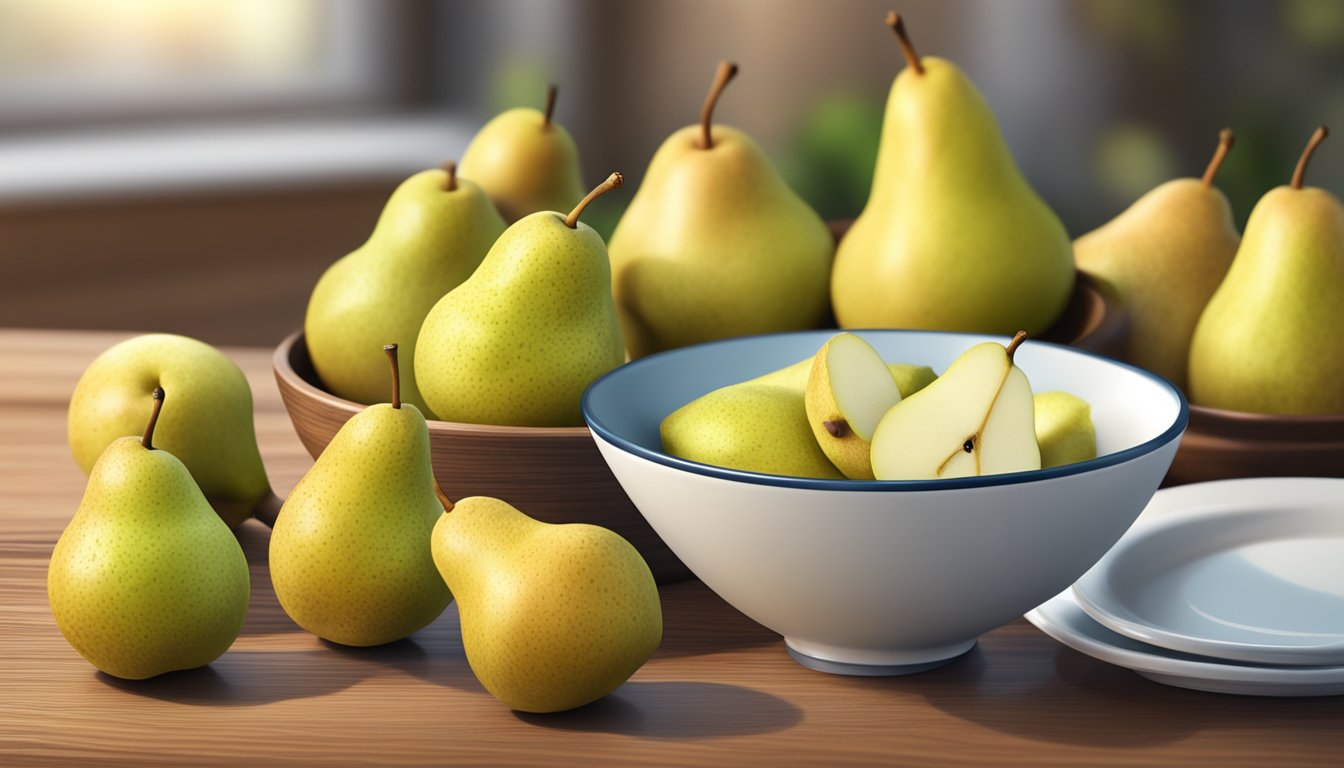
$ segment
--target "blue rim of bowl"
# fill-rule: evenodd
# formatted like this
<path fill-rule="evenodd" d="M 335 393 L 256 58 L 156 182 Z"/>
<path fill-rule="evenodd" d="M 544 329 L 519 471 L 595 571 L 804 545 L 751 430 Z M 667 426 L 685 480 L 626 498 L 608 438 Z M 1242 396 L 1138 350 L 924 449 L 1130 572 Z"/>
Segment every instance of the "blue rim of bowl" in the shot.
<path fill-rule="evenodd" d="M 582 415 L 591 432 L 621 450 L 661 465 L 708 477 L 759 485 L 815 490 L 876 491 L 918 491 L 990 487 L 1018 484 L 1069 476 L 1125 463 L 1135 458 L 1154 452 L 1182 435 L 1188 423 L 1190 413 L 1189 404 L 1182 391 L 1166 378 L 1151 371 L 1090 351 L 1054 342 L 1031 340 L 1032 345 L 1046 345 L 1093 358 L 1134 372 L 1156 382 L 1176 398 L 1180 409 L 1174 422 L 1158 436 L 1135 446 L 1088 460 L 1045 469 L 973 477 L 938 480 L 878 480 L 822 479 L 769 474 L 728 468 L 683 459 L 639 445 L 617 434 L 593 416 L 590 406 L 591 393 L 602 382 L 632 366 L 639 366 L 666 355 L 677 354 L 680 350 L 727 344 L 754 338 L 779 337 L 816 332 L 816 330 L 734 337 L 661 352 L 626 363 L 604 374 L 587 387 L 581 399 Z M 989 336 L 995 335 L 962 332 L 906 329 L 836 329 L 834 333 L 931 334 Z"/>

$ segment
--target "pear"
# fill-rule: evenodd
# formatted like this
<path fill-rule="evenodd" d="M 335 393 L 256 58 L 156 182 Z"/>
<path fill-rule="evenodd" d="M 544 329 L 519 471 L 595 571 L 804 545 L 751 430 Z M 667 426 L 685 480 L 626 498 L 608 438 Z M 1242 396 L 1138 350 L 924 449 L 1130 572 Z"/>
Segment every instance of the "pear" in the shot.
<path fill-rule="evenodd" d="M 1160 374 L 1185 388 L 1190 341 L 1201 313 L 1231 264 L 1240 240 L 1227 199 L 1212 182 L 1235 138 L 1230 130 L 1221 131 L 1218 147 L 1202 179 L 1178 179 L 1159 185 L 1110 222 L 1074 241 L 1077 266 L 1097 278 L 1105 291 L 1127 306 L 1131 326 L 1124 355 L 1129 361 Z"/>
<path fill-rule="evenodd" d="M 748 381 L 721 388 L 698 398 L 668 415 L 659 426 L 663 450 L 670 455 L 715 466 L 770 474 L 840 480 L 843 476 L 829 460 L 813 436 L 805 406 L 805 388 L 812 365 L 812 357 L 783 369 Z"/>
<path fill-rule="evenodd" d="M 849 479 L 874 480 L 870 455 L 871 439 L 878 422 L 890 408 L 901 400 L 901 393 L 891 372 L 877 351 L 861 338 L 851 333 L 842 333 L 827 341 L 815 356 L 806 389 L 805 402 L 808 421 L 817 442 L 831 462 Z"/>
<path fill-rule="evenodd" d="M 612 288 L 631 357 L 719 338 L 820 327 L 827 315 L 827 284 L 834 242 L 823 220 L 788 186 L 758 145 L 744 132 L 710 122 L 720 92 L 737 71 L 735 64 L 722 62 L 697 124 L 674 132 L 655 153 L 639 189 L 611 236 Z"/>
<path fill-rule="evenodd" d="M 250 587 L 248 565 L 239 543 L 209 504 L 185 465 L 169 452 L 153 444 L 164 398 L 163 387 L 153 390 L 154 407 L 142 437 L 123 437 L 113 441 L 94 465 L 81 505 L 54 547 L 48 569 L 48 600 L 58 628 L 73 648 L 98 669 L 115 677 L 137 680 L 209 664 L 227 650 L 239 634 L 247 612 Z"/>
<path fill-rule="evenodd" d="M 367 407 L 345 423 L 285 501 L 271 535 L 269 555 L 272 584 L 282 608 L 303 629 L 326 640 L 349 646 L 375 646 L 407 637 L 436 619 L 453 598 L 437 574 L 427 542 L 443 508 L 431 468 L 428 429 L 418 408 L 400 400 L 396 344 L 384 347 L 392 366 L 392 401 Z"/>
<path fill-rule="evenodd" d="M 1072 291 L 1075 274 L 1071 245 L 1064 227 L 1022 176 L 1005 143 L 992 112 L 964 73 L 941 58 L 918 58 L 898 16 L 891 14 L 887 22 L 896 32 L 909 66 L 892 82 L 870 196 L 865 208 L 838 246 L 831 281 L 831 299 L 837 321 L 842 328 L 917 328 L 1009 334 L 1022 327 L 1035 336 L 1050 327 L 1064 310 Z"/>
<path fill-rule="evenodd" d="M 1302 187 L 1310 156 L 1328 133 L 1323 125 L 1313 135 L 1299 161 L 1290 184 L 1267 192 L 1253 209 L 1232 266 L 1201 315 L 1191 343 L 1189 366 L 1189 392 L 1192 403 L 1213 408 L 1276 414 L 1344 413 L 1344 246 L 1344 208 L 1339 199 L 1324 189 Z"/>
<path fill-rule="evenodd" d="M 1041 458 L 1035 432 L 1033 395 L 1027 377 L 1013 362 L 1013 354 L 1028 335 L 1020 330 L 1006 347 L 992 342 L 977 344 L 959 356 L 939 378 L 915 394 L 897 403 L 881 419 L 873 435 L 871 451 L 873 472 L 878 480 L 923 480 L 976 476 L 1040 469 Z"/>
<path fill-rule="evenodd" d="M 81 375 L 71 396 L 68 412 L 68 440 L 76 462 L 87 475 L 104 452 L 117 439 L 143 431 L 143 402 L 157 386 L 174 393 L 174 403 L 156 429 L 157 444 L 184 464 L 221 519 L 234 528 L 254 513 L 270 525 L 280 504 L 269 485 L 254 431 L 252 392 L 243 371 L 219 350 L 198 340 L 171 334 L 144 334 L 119 343 L 100 354 Z"/>
<path fill-rule="evenodd" d="M 415 342 L 424 318 L 437 301 L 471 275 L 506 226 L 483 191 L 471 181 L 459 180 L 450 161 L 442 169 L 419 172 L 402 183 L 391 195 L 368 242 L 327 269 L 315 287 L 309 301 L 304 326 L 308 352 L 319 376 L 330 392 L 362 404 L 378 403 L 386 396 L 386 374 L 383 362 L 367 352 L 397 339 L 407 339 L 406 358 L 413 361 Z M 419 392 L 413 365 L 407 365 L 402 372 L 402 398 L 423 411 L 428 410 Z"/>
<path fill-rule="evenodd" d="M 670 455 L 710 465 L 769 474 L 841 480 L 844 476 L 829 460 L 815 438 L 806 412 L 806 390 L 814 363 L 813 356 L 785 368 L 707 393 L 668 415 L 659 426 L 663 450 Z M 887 366 L 902 396 L 907 397 L 935 379 L 933 371 L 926 366 L 898 363 Z"/>
<path fill-rule="evenodd" d="M 503 112 L 489 122 L 474 136 L 461 158 L 461 175 L 479 185 L 487 194 L 510 224 L 529 214 L 540 211 L 564 211 L 572 209 L 584 195 L 577 148 L 570 134 L 552 119 L 557 93 L 556 85 L 549 86 L 544 113 L 530 108 L 516 108 Z"/>
<path fill-rule="evenodd" d="M 566 215 L 553 212 L 533 213 L 509 227 L 490 250 L 475 274 L 436 303 L 424 321 L 415 353 L 422 395 L 434 413 L 444 420 L 483 424 L 537 426 L 581 426 L 580 399 L 589 382 L 625 361 L 624 346 L 610 290 L 610 265 L 603 241 L 593 229 L 577 220 L 586 206 L 599 195 L 622 185 L 622 176 L 615 172 Z"/>
<path fill-rule="evenodd" d="M 1070 393 L 1061 391 L 1049 391 L 1034 394 L 1034 429 L 1039 447 L 1041 468 L 1055 467 L 1095 458 L 1097 454 L 1095 430 L 1091 417 L 1091 409 L 1088 402 Z"/>
<path fill-rule="evenodd" d="M 515 710 L 540 713 L 567 710 L 592 702 L 618 688 L 654 653 L 662 638 L 662 615 L 658 591 L 648 565 L 628 542 L 606 528 L 585 524 L 541 524 L 498 498 L 472 497 L 460 500 L 441 516 L 433 531 L 432 553 L 443 579 L 458 598 L 462 641 L 467 660 L 476 677 L 491 694 Z"/>

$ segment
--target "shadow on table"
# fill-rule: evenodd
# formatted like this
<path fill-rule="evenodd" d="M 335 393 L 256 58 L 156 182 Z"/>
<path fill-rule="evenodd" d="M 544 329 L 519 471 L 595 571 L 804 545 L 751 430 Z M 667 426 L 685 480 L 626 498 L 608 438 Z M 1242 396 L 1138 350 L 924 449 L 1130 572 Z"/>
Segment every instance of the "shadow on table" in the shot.
<path fill-rule="evenodd" d="M 534 725 L 561 730 L 610 733 L 666 740 L 692 740 L 776 732 L 793 726 L 802 721 L 803 712 L 789 702 L 768 693 L 733 685 L 688 681 L 649 682 L 631 681 L 606 697 L 586 706 L 565 712 L 546 714 L 513 712 L 518 719 Z"/>
<path fill-rule="evenodd" d="M 262 636 L 304 632 L 284 612 L 274 591 L 270 578 L 268 557 L 270 530 L 254 519 L 246 522 L 235 531 L 249 565 L 251 593 L 247 618 L 241 632 L 241 636 Z"/>
<path fill-rule="evenodd" d="M 227 653 L 208 666 L 165 674 L 145 680 L 124 680 L 99 672 L 95 677 L 109 686 L 134 695 L 189 705 L 219 707 L 252 706 L 329 694 L 349 687 L 366 676 L 365 670 L 346 664 L 332 664 L 330 655 L 320 650 L 304 651 Z"/>
<path fill-rule="evenodd" d="M 1315 728 L 1321 741 L 1339 748 L 1337 724 L 1344 721 L 1344 699 L 1273 699 L 1202 693 L 1156 684 L 1120 667 L 1101 662 L 1062 646 L 1028 626 L 1015 626 L 984 637 L 978 647 L 948 666 L 908 677 L 880 678 L 838 678 L 835 684 L 890 691 L 893 695 L 920 695 L 928 704 L 962 720 L 1016 736 L 1051 742 L 1113 748 L 1149 746 L 1179 741 L 1208 728 Z"/>

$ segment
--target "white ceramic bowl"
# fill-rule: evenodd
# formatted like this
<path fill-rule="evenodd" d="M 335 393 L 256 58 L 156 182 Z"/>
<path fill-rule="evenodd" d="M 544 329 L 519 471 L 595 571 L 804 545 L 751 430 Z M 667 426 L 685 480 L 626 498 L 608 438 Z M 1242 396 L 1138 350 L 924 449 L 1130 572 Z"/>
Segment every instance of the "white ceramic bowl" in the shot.
<path fill-rule="evenodd" d="M 674 553 L 708 586 L 743 613 L 783 636 L 792 657 L 809 667 L 844 674 L 904 674 L 938 666 L 970 650 L 978 636 L 1023 614 L 1067 587 L 1099 559 L 1129 527 L 1157 489 L 1175 453 L 1188 417 L 1187 402 L 1170 382 L 1141 369 L 1065 346 L 1028 341 L 1015 355 L 1036 392 L 1062 388 L 1091 402 L 1100 457 L 1065 467 L 985 477 L 937 481 L 861 481 L 805 479 L 723 469 L 663 454 L 657 428 L 667 414 L 704 393 L 789 365 L 814 353 L 835 331 L 817 331 L 732 339 L 660 353 L 618 368 L 591 385 L 582 409 L 603 457 L 632 501 Z M 997 337 L 939 332 L 859 330 L 888 361 L 927 364 L 940 372 L 970 345 Z"/>

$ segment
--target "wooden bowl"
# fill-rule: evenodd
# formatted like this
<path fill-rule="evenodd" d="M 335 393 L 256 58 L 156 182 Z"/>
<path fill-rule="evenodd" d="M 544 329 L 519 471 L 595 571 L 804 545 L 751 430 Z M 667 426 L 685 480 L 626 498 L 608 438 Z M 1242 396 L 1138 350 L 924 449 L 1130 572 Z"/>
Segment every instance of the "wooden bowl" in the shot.
<path fill-rule="evenodd" d="M 1344 414 L 1306 415 L 1289 416 L 1230 411 L 1191 405 L 1189 423 L 1178 452 L 1168 473 L 1166 484 L 1173 485 L 1229 478 L 1268 476 L 1319 476 L 1344 477 Z"/>
<path fill-rule="evenodd" d="M 1109 300 L 1104 296 L 1094 278 L 1078 270 L 1072 295 L 1062 314 L 1053 326 L 1038 339 L 1063 344 L 1122 360 L 1129 328 L 1128 312 L 1123 306 Z M 843 238 L 854 221 L 850 220 L 828 220 L 827 225 L 837 243 Z"/>
<path fill-rule="evenodd" d="M 481 495 L 501 498 L 534 517 L 548 523 L 590 522 L 611 529 L 625 538 L 642 554 L 659 584 L 688 579 L 692 575 L 660 539 L 629 500 L 600 455 L 587 427 L 542 428 L 468 424 L 430 420 L 431 459 L 436 477 L 452 499 Z M 343 424 L 365 406 L 325 392 L 310 360 L 301 331 L 286 338 L 273 353 L 273 369 L 283 401 L 300 440 L 315 459 Z"/>

